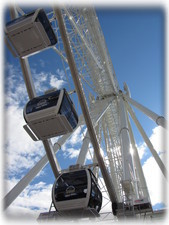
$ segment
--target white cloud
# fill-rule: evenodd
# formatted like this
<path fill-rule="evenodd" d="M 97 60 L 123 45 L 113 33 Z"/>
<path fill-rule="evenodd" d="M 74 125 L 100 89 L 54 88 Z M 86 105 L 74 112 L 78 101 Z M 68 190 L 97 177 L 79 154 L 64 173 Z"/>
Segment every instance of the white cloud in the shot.
<path fill-rule="evenodd" d="M 45 152 L 44 152 L 42 144 L 39 142 L 34 142 L 25 131 L 22 126 L 26 123 L 25 122 L 23 118 L 23 111 L 22 109 L 15 106 L 9 106 L 6 111 L 5 118 L 6 123 L 5 138 L 5 152 L 6 164 L 7 162 L 6 168 L 10 173 L 15 174 L 19 173 L 22 169 L 26 169 L 31 168 L 34 164 L 36 162 L 40 159 Z"/>
<path fill-rule="evenodd" d="M 65 80 L 65 72 L 62 70 L 58 68 L 56 71 L 56 72 L 60 79 Z"/>
<path fill-rule="evenodd" d="M 4 195 L 8 193 L 18 182 L 21 177 L 25 175 L 23 174 L 28 171 L 45 153 L 44 148 L 41 142 L 34 142 L 25 131 L 22 127 L 25 123 L 23 116 L 23 109 L 28 100 L 28 96 L 20 68 L 6 63 L 6 71 L 7 75 L 5 81 L 6 88 L 5 95 L 5 102 L 6 104 L 4 116 L 4 128 L 5 130 L 4 135 L 5 139 L 4 143 L 5 165 L 4 169 L 6 177 L 5 184 Z M 51 200 L 51 191 L 52 185 L 40 182 L 40 183 L 28 186 L 17 198 L 10 206 L 6 212 L 7 216 L 25 218 L 27 215 L 29 218 L 32 216 L 37 218 L 38 214 L 44 211 L 48 211 L 50 206 Z M 59 74 L 63 79 L 64 75 L 62 70 L 57 70 L 57 78 L 49 72 L 49 74 L 42 72 L 37 73 L 35 69 L 31 71 L 34 78 L 35 87 L 37 94 L 42 93 L 46 90 L 50 88 L 50 85 L 57 81 L 58 87 L 59 88 L 63 85 L 65 81 L 59 78 Z M 53 80 L 50 79 L 51 76 Z"/>
<path fill-rule="evenodd" d="M 51 72 L 37 71 L 37 69 L 33 68 L 31 70 L 35 88 L 36 92 L 37 95 L 41 95 L 47 90 L 51 88 L 56 87 L 57 89 L 61 89 L 66 83 L 65 74 L 63 70 L 58 69 L 56 70 L 56 74 L 52 74 Z M 22 74 L 20 71 L 18 72 L 16 67 L 12 66 L 13 65 L 8 64 L 7 70 L 10 76 L 9 75 L 8 87 L 10 91 L 8 94 L 15 96 L 18 92 L 19 95 L 18 88 L 19 90 L 18 85 L 23 89 L 22 95 L 20 95 L 21 97 L 24 93 L 24 96 L 28 96 L 27 93 L 25 85 L 23 81 Z M 18 91 L 15 90 L 13 94 L 11 91 L 12 88 L 16 88 L 17 90 Z M 16 74 L 18 74 L 17 80 L 16 78 Z M 11 73 L 12 74 L 14 75 L 11 76 Z"/>
<path fill-rule="evenodd" d="M 36 72 L 36 70 L 33 70 L 32 76 L 34 77 L 34 84 L 36 92 L 37 95 L 41 95 L 45 93 L 44 92 L 49 88 L 48 82 L 47 84 L 48 74 L 42 71 L 43 72 Z"/>
<path fill-rule="evenodd" d="M 153 145 L 155 150 L 159 153 L 166 152 L 166 147 L 165 143 L 166 145 L 165 139 L 167 132 L 165 129 L 159 126 L 157 128 L 156 126 L 153 130 L 153 133 L 150 138 L 150 142 L 151 141 Z"/>
<path fill-rule="evenodd" d="M 165 139 L 167 132 L 165 129 L 159 126 L 155 127 L 152 131 L 152 135 L 149 138 L 154 148 L 157 152 L 158 154 L 165 153 L 166 151 L 166 144 L 165 146 L 166 142 Z M 142 143 L 141 143 L 137 146 L 140 159 L 142 159 L 145 154 L 146 154 L 150 151 L 147 147 L 146 143 L 144 142 Z"/>
<path fill-rule="evenodd" d="M 10 178 L 12 179 L 5 179 L 4 182 L 4 191 L 3 196 L 4 196 L 16 185 L 19 181 L 20 180 L 15 177 Z"/>
<path fill-rule="evenodd" d="M 141 143 L 138 145 L 136 145 L 138 150 L 138 153 L 141 160 L 146 153 L 147 147 L 145 143 L 143 143 L 145 142 Z"/>
<path fill-rule="evenodd" d="M 77 158 L 79 154 L 80 150 L 81 149 L 69 148 L 65 150 L 67 151 L 65 153 L 64 151 L 64 155 L 66 156 L 66 158 L 74 159 L 72 158 Z"/>
<path fill-rule="evenodd" d="M 154 205 L 158 203 L 166 203 L 166 180 L 163 175 L 153 157 L 151 157 L 144 163 L 143 168 L 143 170 L 147 184 L 147 185 L 149 192 L 150 197 L 152 204 L 153 205 Z"/>
<path fill-rule="evenodd" d="M 71 137 L 70 136 L 68 143 L 69 141 L 69 144 L 73 146 L 73 145 L 81 143 L 83 139 L 85 136 L 87 130 L 86 128 L 83 132 L 83 127 L 85 126 L 80 126 L 80 127 L 76 129 L 76 130 Z"/>
<path fill-rule="evenodd" d="M 61 79 L 58 79 L 55 75 L 51 75 L 50 80 L 50 85 L 53 87 L 57 87 L 55 88 L 60 89 L 65 85 L 65 81 Z"/>
<path fill-rule="evenodd" d="M 5 68 L 7 76 L 6 75 L 5 83 L 6 87 L 5 100 L 6 105 L 5 110 L 5 120 L 4 125 L 5 131 L 4 135 L 5 137 L 5 141 L 4 145 L 5 149 L 5 157 L 7 165 L 6 164 L 5 170 L 8 171 L 9 175 L 20 173 L 25 169 L 31 168 L 45 153 L 43 146 L 41 142 L 34 142 L 25 131 L 22 127 L 25 123 L 23 116 L 23 109 L 28 100 L 28 96 L 22 75 L 19 66 L 14 66 L 8 63 L 7 63 Z M 46 90 L 50 88 L 50 84 L 46 81 L 51 81 L 52 86 L 56 81 L 59 82 L 58 89 L 63 85 L 65 81 L 60 78 L 64 78 L 64 74 L 63 70 L 56 70 L 56 76 L 49 73 L 41 72 L 37 72 L 36 69 L 32 69 L 32 76 L 34 77 L 34 81 L 36 92 L 42 94 Z"/>
<path fill-rule="evenodd" d="M 25 87 L 21 71 L 20 71 L 16 65 L 14 68 L 14 66 L 8 63 L 6 65 L 6 74 L 8 74 L 6 77 L 5 82 L 6 90 L 5 97 L 5 101 L 6 105 L 15 105 L 19 106 L 19 104 L 24 104 L 28 99 L 28 95 L 26 91 L 26 87 Z"/>
<path fill-rule="evenodd" d="M 39 60 L 41 67 L 43 67 L 44 69 L 45 65 L 45 61 L 41 59 L 39 59 Z"/>
<path fill-rule="evenodd" d="M 37 218 L 41 212 L 45 212 L 48 211 L 51 203 L 51 198 L 52 184 L 47 184 L 43 182 L 39 182 L 39 183 L 27 186 L 27 187 L 8 208 L 5 213 L 9 218 L 14 217 L 20 219 L 27 217 L 27 219 L 37 219 Z"/>
<path fill-rule="evenodd" d="M 165 193 L 166 195 L 165 189 L 167 184 L 165 179 L 155 160 L 151 155 L 144 163 L 143 166 L 142 166 L 150 196 L 152 204 L 153 205 L 157 204 L 158 203 L 165 203 Z M 155 149 L 160 156 L 160 158 L 164 161 L 165 158 L 166 148 L 164 139 L 166 132 L 163 128 L 158 126 L 154 128 L 151 137 L 150 135 L 150 140 Z M 150 151 L 147 147 L 145 143 L 142 143 L 138 148 L 139 155 L 141 159 Z"/>
<path fill-rule="evenodd" d="M 8 185 L 8 190 L 12 188 L 18 181 L 18 175 L 22 170 L 31 168 L 45 152 L 41 143 L 39 142 L 33 142 L 31 138 L 27 134 L 22 127 L 25 123 L 23 116 L 23 108 L 19 103 L 25 104 L 28 99 L 26 90 L 21 73 L 18 69 L 7 63 L 7 67 L 9 75 L 6 82 L 8 85 L 8 91 L 6 97 L 6 102 L 8 106 L 5 110 L 5 129 L 6 127 L 5 136 L 5 154 L 7 161 L 6 169 L 9 175 L 13 177 L 10 180 L 6 181 Z M 48 211 L 51 201 L 51 191 L 52 185 L 40 182 L 40 183 L 28 186 L 14 202 L 9 208 L 7 212 L 8 216 L 13 214 L 22 216 L 32 214 L 36 215 L 40 212 L 44 211 Z M 164 201 L 164 197 L 162 194 L 163 190 L 163 186 L 165 186 L 165 181 L 153 158 L 151 157 L 144 163 L 143 168 L 152 203 L 153 205 Z M 53 87 L 61 88 L 66 83 L 63 70 L 57 70 L 56 75 L 52 74 L 47 74 L 43 72 L 39 73 L 33 72 L 35 79 L 35 87 L 38 92 L 43 92 L 49 88 L 49 84 Z M 82 144 L 85 132 L 78 128 L 74 134 L 62 148 L 68 157 L 72 159 L 78 156 L 80 147 L 76 145 Z M 161 136 L 164 136 L 160 127 L 156 127 L 153 131 L 153 133 L 150 138 L 157 152 L 162 154 L 164 150 L 164 145 Z M 146 146 L 144 143 L 138 146 L 139 154 L 141 158 L 146 154 Z M 92 158 L 88 152 L 87 159 Z M 48 85 L 46 84 L 47 80 L 50 81 Z M 92 155 L 93 151 L 89 145 Z M 69 146 L 74 146 L 73 148 Z"/>
<path fill-rule="evenodd" d="M 79 154 L 82 144 L 83 138 L 85 137 L 86 129 L 86 127 L 84 130 L 84 126 L 81 126 L 77 128 L 72 135 L 67 141 L 64 145 L 62 145 L 61 149 L 63 152 L 63 156 L 66 158 L 71 158 L 69 159 L 77 158 Z"/>

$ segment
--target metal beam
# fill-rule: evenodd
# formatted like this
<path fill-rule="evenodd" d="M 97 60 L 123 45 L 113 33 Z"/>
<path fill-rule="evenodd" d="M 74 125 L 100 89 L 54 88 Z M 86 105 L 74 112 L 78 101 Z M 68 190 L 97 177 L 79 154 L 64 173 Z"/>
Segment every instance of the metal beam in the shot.
<path fill-rule="evenodd" d="M 27 58 L 19 58 L 22 71 L 23 76 L 26 86 L 29 98 L 31 99 L 35 97 L 36 95 L 34 84 L 32 78 L 31 72 L 28 60 Z M 16 7 L 10 7 L 10 15 L 12 20 L 16 18 L 18 18 L 18 13 L 16 9 Z"/>
<path fill-rule="evenodd" d="M 86 156 L 88 151 L 88 147 L 91 140 L 90 139 L 89 132 L 87 131 L 85 136 L 83 140 L 83 144 L 77 160 L 76 164 L 81 164 L 82 166 L 85 162 Z M 98 123 L 101 119 L 111 104 L 111 103 L 110 99 L 109 101 L 106 105 L 104 101 L 100 100 L 98 100 L 97 103 L 92 106 L 94 109 L 95 110 L 91 111 L 90 115 L 95 114 L 95 113 L 100 107 L 99 103 L 102 102 L 102 112 L 98 114 L 94 122 L 93 121 L 94 127 L 96 127 Z M 100 108 L 99 112 L 101 110 Z M 113 102 L 113 97 L 112 100 Z"/>
<path fill-rule="evenodd" d="M 95 132 L 89 113 L 89 112 L 85 98 L 83 92 L 82 86 L 80 82 L 79 77 L 74 58 L 72 54 L 72 52 L 68 38 L 61 11 L 59 8 L 54 8 L 55 15 L 56 15 L 59 28 L 63 43 L 65 51 L 67 56 L 68 62 L 72 76 L 78 97 L 86 124 L 86 125 L 88 129 L 91 141 L 92 144 L 97 158 L 98 163 L 102 173 L 107 189 L 112 203 L 117 203 L 117 199 L 113 183 L 108 172 L 106 168 L 102 157 L 100 153 L 100 149 Z"/>
<path fill-rule="evenodd" d="M 156 151 L 153 146 L 151 142 L 145 132 L 140 123 L 137 119 L 134 112 L 133 111 L 129 104 L 126 102 L 127 109 L 136 125 L 144 140 L 151 152 L 160 169 L 165 177 L 167 177 L 167 172 L 164 164 Z"/>
<path fill-rule="evenodd" d="M 29 98 L 31 99 L 35 97 L 36 97 L 35 87 L 33 82 L 31 73 L 29 63 L 27 58 L 20 58 L 20 63 L 22 71 L 26 86 Z M 57 163 L 56 157 L 54 153 L 52 144 L 51 144 L 50 140 L 47 140 L 43 141 L 43 144 L 47 155 L 52 168 L 54 175 L 56 179 L 59 174 L 56 161 Z M 18 15 L 17 11 L 15 7 L 11 7 L 13 8 L 10 8 L 10 14 L 12 19 L 14 19 L 18 17 Z"/>
<path fill-rule="evenodd" d="M 6 209 L 18 196 L 37 175 L 46 165 L 49 161 L 47 155 L 45 154 L 28 173 L 14 186 L 4 198 L 4 209 Z M 56 153 L 67 140 L 72 134 L 72 132 L 61 137 L 54 145 L 54 152 L 56 155 Z M 79 126 L 76 128 L 77 129 Z"/>
<path fill-rule="evenodd" d="M 70 14 L 66 8 L 64 8 L 64 10 L 69 18 L 71 18 L 70 21 L 75 28 L 77 32 L 81 38 L 81 39 L 91 55 L 94 60 L 99 68 L 102 69 L 102 66 L 95 55 L 90 47 L 87 42 L 84 36 L 81 32 L 76 24 L 76 21 L 75 23 L 74 19 Z"/>
<path fill-rule="evenodd" d="M 45 154 L 42 158 L 42 159 L 38 161 L 36 165 L 18 182 L 7 194 L 4 198 L 4 209 L 8 208 L 9 206 L 18 196 L 27 186 L 37 175 L 46 165 L 49 161 L 47 155 Z M 55 154 L 68 139 L 73 133 L 69 133 L 65 135 L 64 135 L 54 144 L 53 149 L 54 147 L 54 152 Z M 74 132 L 84 123 L 84 119 L 82 115 L 79 118 L 79 122 L 77 127 L 75 128 Z M 99 114 L 97 119 L 96 122 L 97 123 L 99 119 L 101 119 L 102 112 L 101 115 Z M 56 162 L 57 166 L 59 171 L 60 171 L 60 167 L 57 161 Z M 109 103 L 104 109 L 103 111 L 106 110 L 107 107 L 108 109 Z M 94 111 L 92 111 L 92 116 L 94 113 Z M 48 143 L 47 144 L 48 146 Z"/>
<path fill-rule="evenodd" d="M 120 125 L 120 130 L 119 134 L 121 142 L 122 159 L 123 167 L 123 181 L 130 181 L 131 183 L 131 172 L 130 168 L 132 169 L 132 173 L 134 173 L 132 158 L 130 150 L 130 141 L 128 125 L 127 120 L 127 116 L 124 102 L 122 94 L 122 92 L 119 96 L 119 101 Z"/>
<path fill-rule="evenodd" d="M 134 106 L 140 110 L 150 118 L 154 121 L 156 122 L 156 124 L 165 128 L 166 128 L 167 121 L 166 121 L 164 117 L 157 114 L 152 111 L 146 107 L 134 100 L 128 96 L 124 94 L 124 98 Z"/>
<path fill-rule="evenodd" d="M 118 186 L 116 178 L 115 166 L 116 166 L 112 158 L 112 155 L 110 143 L 110 138 L 109 138 L 107 133 L 106 130 L 107 127 L 105 126 L 107 125 L 105 121 L 103 119 L 102 124 L 103 133 L 105 142 L 105 147 L 109 161 L 108 161 L 110 169 L 110 173 L 113 181 L 116 192 L 117 198 L 118 198 L 118 202 L 122 202 L 121 201 L 119 193 Z"/>
<path fill-rule="evenodd" d="M 86 156 L 88 151 L 88 147 L 90 142 L 89 132 L 87 130 L 85 137 L 84 137 L 82 146 L 80 152 L 78 156 L 78 158 L 76 162 L 76 164 L 84 165 L 85 164 Z"/>
<path fill-rule="evenodd" d="M 132 147 L 133 151 L 133 159 L 134 167 L 136 167 L 136 172 L 140 182 L 141 183 L 137 185 L 139 186 L 135 189 L 139 191 L 139 187 L 143 193 L 144 198 L 146 198 L 150 199 L 147 186 L 146 182 L 142 168 L 138 152 L 136 145 L 135 140 L 132 129 L 129 118 L 129 115 L 128 117 L 128 121 L 129 133 Z M 137 197 L 142 197 L 140 196 L 139 196 Z"/>

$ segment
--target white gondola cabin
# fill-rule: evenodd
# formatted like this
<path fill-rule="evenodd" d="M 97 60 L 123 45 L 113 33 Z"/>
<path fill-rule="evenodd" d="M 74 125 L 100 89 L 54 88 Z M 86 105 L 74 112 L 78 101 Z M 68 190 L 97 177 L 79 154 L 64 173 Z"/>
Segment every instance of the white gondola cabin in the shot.
<path fill-rule="evenodd" d="M 30 130 L 31 129 L 36 136 L 38 141 L 39 140 L 44 140 L 53 137 L 59 136 L 73 131 L 73 129 L 77 126 L 78 120 L 78 116 L 75 110 L 74 105 L 65 89 L 60 89 L 62 90 L 56 90 L 42 96 L 36 97 L 29 101 L 26 105 L 24 109 L 24 117 L 27 124 L 26 130 L 29 134 L 28 129 Z"/>
<path fill-rule="evenodd" d="M 61 174 L 57 179 L 53 186 L 52 193 L 52 200 L 55 207 L 58 212 L 70 211 L 82 209 L 83 210 L 87 209 L 87 208 L 96 210 L 98 212 L 100 211 L 102 204 L 102 194 L 97 184 L 96 178 L 90 169 L 79 169 L 81 170 L 72 171 L 64 173 Z"/>
<path fill-rule="evenodd" d="M 32 13 L 26 14 L 11 21 L 6 24 L 6 28 L 5 30 L 7 43 L 9 48 L 13 54 L 15 56 L 24 57 L 38 52 L 46 48 L 54 45 L 57 43 L 57 39 L 50 23 L 43 9 L 38 9 Z"/>

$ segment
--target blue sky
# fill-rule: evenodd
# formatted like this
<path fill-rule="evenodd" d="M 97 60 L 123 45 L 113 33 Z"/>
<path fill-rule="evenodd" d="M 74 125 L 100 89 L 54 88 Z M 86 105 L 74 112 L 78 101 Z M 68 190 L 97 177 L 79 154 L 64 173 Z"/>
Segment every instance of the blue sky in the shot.
<path fill-rule="evenodd" d="M 163 9 L 155 9 L 151 8 L 147 9 L 136 8 L 127 10 L 124 8 L 123 10 L 116 8 L 118 9 L 99 11 L 97 13 L 111 57 L 120 87 L 123 88 L 123 82 L 127 83 L 131 92 L 132 97 L 152 110 L 160 114 L 164 114 L 164 80 L 165 76 L 164 72 L 164 44 L 165 32 L 164 28 L 165 22 L 165 15 Z M 151 121 L 148 123 L 142 121 L 149 135 L 150 130 L 152 127 Z"/>
<path fill-rule="evenodd" d="M 105 8 L 97 8 L 96 11 L 114 67 L 119 84 L 121 89 L 123 89 L 123 82 L 126 82 L 130 89 L 132 98 L 141 103 L 160 115 L 164 115 L 164 98 L 165 92 L 164 88 L 165 72 L 164 65 L 165 67 L 165 14 L 163 8 L 113 8 L 109 9 Z M 5 86 L 6 118 L 7 122 L 5 148 L 5 153 L 7 165 L 5 171 L 5 181 L 8 185 L 9 190 L 15 183 L 28 172 L 31 167 L 44 155 L 43 147 L 40 142 L 35 143 L 27 137 L 22 128 L 24 121 L 22 117 L 22 110 L 28 99 L 22 76 L 18 59 L 14 59 L 9 51 L 5 46 L 5 82 Z M 30 57 L 29 60 L 33 77 L 38 95 L 41 95 L 47 89 L 53 87 L 56 83 L 59 87 L 74 88 L 71 78 L 69 69 L 67 67 L 68 75 L 68 81 L 65 77 L 60 59 L 53 50 L 48 50 Z M 11 214 L 22 208 L 23 212 L 31 213 L 38 207 L 29 202 L 24 206 L 24 202 L 32 197 L 37 200 L 36 204 L 39 204 L 37 195 L 33 196 L 33 193 L 47 193 L 41 210 L 49 209 L 50 200 L 50 191 L 54 178 L 50 167 L 48 164 L 44 169 L 34 180 L 31 184 L 9 208 Z M 149 180 L 152 173 L 151 167 L 155 165 L 151 155 L 134 125 L 133 129 L 142 160 L 141 161 L 144 166 L 143 170 L 147 172 L 146 178 L 149 184 L 151 195 L 153 205 L 161 206 L 164 197 L 157 197 L 154 192 L 150 183 L 156 184 L 155 179 Z M 62 151 L 57 152 L 57 157 L 62 169 L 66 168 L 70 165 L 76 162 L 76 158 L 84 135 L 78 129 L 75 136 L 71 138 L 67 144 L 62 147 Z M 162 132 L 160 128 L 156 127 L 155 123 L 149 119 L 136 109 L 134 109 L 147 134 L 151 139 L 156 149 L 161 146 L 159 136 Z M 76 95 L 71 96 L 79 112 Z M 153 170 L 158 172 L 157 176 L 160 180 L 162 175 L 155 166 Z M 45 209 L 45 202 L 47 198 L 48 204 Z M 23 138 L 19 146 L 18 140 Z M 8 12 L 4 17 L 8 19 Z M 166 150 L 157 149 L 157 152 Z M 161 191 L 159 185 L 157 191 Z M 81 128 L 84 132 L 85 127 Z M 16 132 L 13 132 L 14 126 Z"/>

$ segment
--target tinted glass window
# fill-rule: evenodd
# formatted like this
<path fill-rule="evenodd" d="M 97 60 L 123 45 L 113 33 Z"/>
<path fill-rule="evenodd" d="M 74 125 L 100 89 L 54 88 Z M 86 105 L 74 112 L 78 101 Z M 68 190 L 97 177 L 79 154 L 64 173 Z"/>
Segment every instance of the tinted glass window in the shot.
<path fill-rule="evenodd" d="M 41 96 L 33 99 L 29 101 L 26 107 L 26 114 L 27 114 L 41 110 L 57 105 L 58 97 L 59 99 L 60 90 L 53 92 L 46 95 Z"/>
<path fill-rule="evenodd" d="M 78 118 L 74 108 L 71 100 L 67 94 L 65 92 L 63 99 L 60 109 L 59 113 L 66 116 L 66 117 L 73 129 L 77 126 L 78 120 Z"/>
<path fill-rule="evenodd" d="M 47 34 L 49 39 L 50 39 L 51 45 L 52 45 L 56 44 L 57 40 L 53 30 L 47 17 L 44 11 L 42 10 L 41 9 L 38 15 L 37 20 L 38 21 L 40 21 L 44 28 Z"/>
<path fill-rule="evenodd" d="M 63 174 L 60 176 L 56 183 L 54 192 L 56 201 L 63 201 L 68 200 L 81 198 L 85 198 L 87 193 L 87 175 L 85 170 L 80 170 L 82 171 L 77 171 Z"/>
<path fill-rule="evenodd" d="M 89 203 L 89 207 L 94 208 L 99 212 L 101 208 L 102 202 L 102 195 L 99 188 L 98 187 L 96 181 L 96 179 L 93 173 L 90 170 L 91 176 L 91 191 Z"/>

